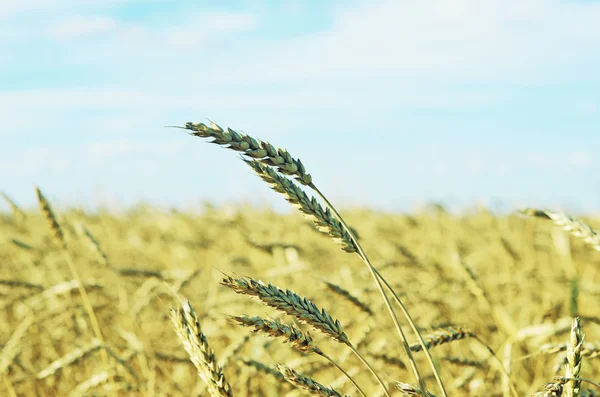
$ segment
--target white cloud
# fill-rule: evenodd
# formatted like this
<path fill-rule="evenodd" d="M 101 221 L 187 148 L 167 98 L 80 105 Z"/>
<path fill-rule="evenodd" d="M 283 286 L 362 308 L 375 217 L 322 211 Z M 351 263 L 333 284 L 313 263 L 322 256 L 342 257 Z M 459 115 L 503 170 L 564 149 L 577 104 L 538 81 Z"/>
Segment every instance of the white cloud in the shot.
<path fill-rule="evenodd" d="M 55 148 L 33 148 L 18 152 L 5 152 L 0 159 L 0 176 L 5 171 L 7 177 L 27 178 L 36 175 L 41 172 L 64 172 L 73 166 L 73 162 L 66 150 Z"/>
<path fill-rule="evenodd" d="M 330 29 L 308 36 L 282 41 L 271 47 L 248 52 L 244 58 L 239 57 L 238 69 L 225 68 L 221 76 L 224 81 L 266 82 L 273 81 L 300 81 L 310 79 L 334 79 L 338 80 L 400 77 L 425 79 L 431 81 L 456 81 L 484 79 L 495 81 L 514 80 L 555 81 L 570 78 L 598 78 L 596 71 L 600 65 L 599 54 L 589 50 L 597 47 L 600 40 L 600 2 L 567 2 L 555 0 L 430 0 L 414 1 L 388 0 L 339 10 Z"/>
<path fill-rule="evenodd" d="M 526 164 L 539 168 L 547 169 L 548 168 L 557 167 L 561 168 L 568 167 L 582 169 L 590 169 L 594 167 L 594 157 L 591 152 L 581 151 L 565 151 L 567 152 L 555 153 L 534 153 L 527 159 Z"/>
<path fill-rule="evenodd" d="M 68 147 L 36 147 L 18 151 L 3 152 L 0 158 L 0 176 L 6 173 L 5 177 L 33 178 L 50 174 L 66 174 L 76 172 L 73 170 L 96 170 L 115 160 L 118 164 L 130 166 L 138 164 L 156 164 L 158 159 L 163 159 L 184 153 L 186 146 L 185 141 L 179 140 L 170 140 L 159 142 L 144 142 L 125 138 L 109 141 L 98 141 L 83 145 Z"/>
<path fill-rule="evenodd" d="M 67 10 L 72 12 L 74 10 L 108 8 L 119 5 L 135 2 L 137 0 L 105 0 L 101 1 L 91 0 L 2 0 L 0 8 L 0 18 L 7 18 L 34 13 L 47 13 L 58 12 Z"/>
<path fill-rule="evenodd" d="M 247 14 L 223 13 L 203 13 L 193 17 L 188 17 L 188 20 L 195 21 L 191 26 L 169 30 L 165 35 L 165 40 L 166 44 L 180 48 L 188 49 L 200 47 L 214 39 L 225 35 L 247 31 L 257 26 L 257 17 Z"/>
<path fill-rule="evenodd" d="M 113 157 L 137 155 L 169 155 L 178 154 L 184 151 L 185 147 L 184 143 L 180 141 L 170 141 L 158 143 L 150 143 L 135 141 L 127 139 L 122 139 L 108 142 L 95 142 L 87 145 L 86 151 L 91 155 L 98 159 L 105 159 Z"/>
<path fill-rule="evenodd" d="M 0 120 L 4 123 L 18 123 L 18 119 L 11 116 L 36 109 L 48 110 L 55 109 L 126 109 L 131 112 L 141 109 L 180 109 L 202 110 L 218 108 L 225 109 L 262 109 L 266 108 L 281 109 L 312 109 L 357 107 L 357 99 L 343 91 L 316 89 L 280 92 L 258 92 L 223 94 L 214 94 L 208 90 L 204 93 L 192 94 L 179 94 L 129 90 L 79 89 L 54 90 L 50 89 L 9 91 L 0 92 L 0 108 L 5 110 L 4 116 L 0 115 Z M 396 94 L 392 102 L 387 95 L 370 94 L 364 99 L 371 106 L 382 108 L 401 105 L 424 106 L 467 107 L 495 102 L 503 99 L 503 95 L 478 91 L 448 91 L 440 90 L 423 93 L 408 91 Z"/>
<path fill-rule="evenodd" d="M 49 32 L 52 37 L 59 39 L 66 39 L 81 38 L 85 36 L 96 34 L 105 34 L 117 30 L 117 21 L 111 18 L 98 16 L 90 16 L 86 17 L 82 16 L 78 16 L 63 20 L 53 25 L 49 28 Z"/>

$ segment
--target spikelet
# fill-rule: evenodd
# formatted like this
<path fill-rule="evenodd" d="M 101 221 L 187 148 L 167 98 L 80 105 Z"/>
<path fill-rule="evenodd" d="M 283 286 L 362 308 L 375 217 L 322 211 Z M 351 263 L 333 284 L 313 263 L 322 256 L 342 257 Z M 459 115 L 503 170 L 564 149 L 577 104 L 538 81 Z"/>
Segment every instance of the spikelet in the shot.
<path fill-rule="evenodd" d="M 48 223 L 53 235 L 54 240 L 58 246 L 64 249 L 66 248 L 66 243 L 62 229 L 53 211 L 49 202 L 37 186 L 35 188 L 40 208 L 44 216 Z"/>

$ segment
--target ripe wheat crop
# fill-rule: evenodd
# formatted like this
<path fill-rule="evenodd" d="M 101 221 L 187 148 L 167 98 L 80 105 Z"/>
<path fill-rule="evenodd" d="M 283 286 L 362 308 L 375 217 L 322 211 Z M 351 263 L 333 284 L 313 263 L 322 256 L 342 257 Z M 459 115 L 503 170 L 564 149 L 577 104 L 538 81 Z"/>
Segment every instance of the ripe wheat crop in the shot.
<path fill-rule="evenodd" d="M 0 219 L 0 396 L 369 396 L 600 396 L 600 286 L 599 219 L 572 216 L 548 209 L 527 209 L 500 216 L 480 207 L 456 216 L 438 205 L 409 214 L 373 212 L 367 209 L 340 211 L 325 195 L 328 186 L 320 186 L 317 173 L 287 150 L 257 138 L 213 124 L 187 123 L 181 128 L 191 134 L 190 146 L 211 142 L 238 153 L 221 153 L 253 171 L 268 186 L 299 211 L 281 214 L 265 208 L 207 206 L 195 212 L 164 211 L 141 205 L 121 213 L 63 208 L 36 188 L 40 210 L 20 208 L 18 201 L 3 192 Z M 190 180 L 201 180 L 201 175 L 189 173 Z"/>

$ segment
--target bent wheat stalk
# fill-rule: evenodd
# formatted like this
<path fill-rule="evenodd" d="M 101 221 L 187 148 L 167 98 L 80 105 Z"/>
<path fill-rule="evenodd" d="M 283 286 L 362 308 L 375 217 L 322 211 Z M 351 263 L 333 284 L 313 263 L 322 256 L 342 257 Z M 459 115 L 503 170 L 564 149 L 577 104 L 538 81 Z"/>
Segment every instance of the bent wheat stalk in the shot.
<path fill-rule="evenodd" d="M 271 185 L 273 189 L 281 193 L 293 204 L 299 207 L 302 212 L 312 217 L 315 221 L 319 230 L 327 232 L 337 241 L 342 244 L 343 249 L 348 252 L 356 252 L 367 266 L 375 282 L 402 342 L 403 347 L 407 354 L 411 368 L 424 394 L 426 389 L 424 379 L 420 374 L 413 356 L 409 348 L 407 340 L 389 300 L 383 288 L 382 281 L 390 292 L 401 309 L 420 343 L 424 343 L 415 323 L 400 299 L 387 282 L 373 266 L 358 241 L 355 234 L 332 205 L 312 181 L 312 177 L 308 174 L 300 160 L 294 160 L 285 149 L 277 149 L 267 142 L 258 140 L 230 129 L 226 131 L 211 121 L 210 126 L 200 123 L 187 122 L 183 129 L 190 130 L 192 135 L 202 137 L 212 137 L 215 144 L 225 145 L 229 148 L 243 153 L 254 160 L 245 160 L 257 173 L 260 177 Z M 314 198 L 309 199 L 307 195 L 289 179 L 281 175 L 277 171 L 287 175 L 293 175 L 298 182 L 311 188 L 325 203 L 328 209 L 324 211 Z M 447 396 L 442 380 L 430 354 L 424 346 L 425 354 L 444 397 Z M 270 167 L 277 167 L 276 171 Z"/>
<path fill-rule="evenodd" d="M 79 292 L 93 330 L 94 335 L 100 344 L 104 344 L 104 338 L 98 320 L 84 284 L 80 276 L 76 266 L 68 249 L 62 228 L 57 219 L 48 200 L 36 185 L 35 189 L 40 209 L 47 221 L 55 242 L 61 249 L 65 261 L 73 278 L 77 283 Z M 101 352 L 101 357 L 106 371 L 110 370 L 108 355 L 104 349 Z M 113 381 L 111 376 L 110 382 Z"/>

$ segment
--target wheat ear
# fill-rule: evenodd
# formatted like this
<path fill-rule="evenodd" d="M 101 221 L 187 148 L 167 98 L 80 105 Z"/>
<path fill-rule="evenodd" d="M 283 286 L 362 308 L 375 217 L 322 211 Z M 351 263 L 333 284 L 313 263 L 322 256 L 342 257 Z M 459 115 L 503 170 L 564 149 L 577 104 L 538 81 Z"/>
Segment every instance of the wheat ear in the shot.
<path fill-rule="evenodd" d="M 358 241 L 355 233 L 345 222 L 335 208 L 320 191 L 306 172 L 300 160 L 286 162 L 297 166 L 289 169 L 280 166 L 281 159 L 274 160 L 275 151 L 269 148 L 270 144 L 262 144 L 257 140 L 229 129 L 225 131 L 217 125 L 211 122 L 210 128 L 202 123 L 186 123 L 184 128 L 193 131 L 192 135 L 214 138 L 213 142 L 221 145 L 225 145 L 234 150 L 243 152 L 249 157 L 258 159 L 249 163 L 255 162 L 274 167 L 283 174 L 290 175 L 295 175 L 296 180 L 300 183 L 311 188 L 324 202 L 332 217 L 327 218 L 331 221 L 336 221 L 332 224 L 342 226 L 338 230 L 341 236 L 335 237 L 341 242 L 344 249 L 350 252 L 356 252 L 367 266 L 377 286 L 395 326 L 408 357 L 411 368 L 422 390 L 427 390 L 424 380 L 420 374 L 413 356 L 409 348 L 407 340 L 393 308 L 383 288 L 383 282 L 401 309 L 409 324 L 419 341 L 424 347 L 424 342 L 414 321 L 398 296 L 389 284 L 373 266 Z M 438 370 L 429 352 L 425 349 L 425 355 L 444 397 L 448 397 Z M 256 142 L 253 148 L 249 145 L 252 141 Z M 300 203 L 302 208 L 309 203 Z M 310 200 L 311 205 L 315 202 L 317 200 Z M 284 195 L 288 196 L 289 188 Z M 288 153 L 290 159 L 294 159 Z M 287 151 L 277 152 L 279 154 Z"/>
<path fill-rule="evenodd" d="M 422 343 L 422 338 L 415 324 L 407 310 L 395 292 L 387 282 L 371 264 L 358 242 L 352 231 L 325 197 L 312 182 L 308 185 L 323 199 L 328 207 L 324 210 L 314 197 L 309 198 L 307 194 L 289 179 L 279 174 L 274 170 L 256 161 L 245 161 L 255 172 L 277 192 L 283 194 L 287 201 L 298 208 L 301 212 L 313 220 L 319 230 L 328 234 L 340 245 L 344 251 L 357 253 L 368 267 L 375 281 L 397 330 L 404 348 L 407 353 L 411 368 L 422 389 L 426 388 L 424 380 L 421 376 L 411 352 L 405 335 L 392 308 L 388 298 L 383 290 L 382 281 L 401 308 L 411 327 Z M 444 397 L 447 397 L 441 378 L 434 364 L 430 354 L 426 349 L 426 356 L 442 391 Z"/>
<path fill-rule="evenodd" d="M 304 353 L 314 353 L 323 357 L 340 370 L 352 383 L 355 386 L 362 396 L 367 397 L 364 392 L 350 375 L 332 359 L 327 355 L 318 347 L 314 343 L 311 336 L 308 332 L 304 333 L 292 325 L 287 325 L 275 320 L 264 319 L 260 317 L 238 316 L 233 316 L 232 319 L 244 326 L 252 328 L 254 332 L 260 332 L 272 337 L 281 337 L 293 347 L 297 350 Z"/>
<path fill-rule="evenodd" d="M 500 370 L 504 375 L 510 389 L 514 397 L 519 397 L 516 387 L 512 381 L 510 374 L 492 348 L 475 333 L 469 328 L 453 326 L 448 326 L 423 337 L 423 343 L 427 349 L 467 338 L 472 338 L 474 339 L 487 350 L 497 363 Z M 423 344 L 414 344 L 410 346 L 411 351 L 418 352 L 423 350 Z"/>
<path fill-rule="evenodd" d="M 274 169 L 254 160 L 244 160 L 256 173 L 261 179 L 271 186 L 273 190 L 283 195 L 288 202 L 299 209 L 302 213 L 313 221 L 319 231 L 326 233 L 334 239 L 334 241 L 341 245 L 343 250 L 347 252 L 357 252 L 357 248 L 349 233 L 345 231 L 340 221 L 335 218 L 329 209 L 324 210 L 314 197 L 310 197 L 290 179 L 281 175 Z"/>
<path fill-rule="evenodd" d="M 351 303 L 356 307 L 368 314 L 373 315 L 372 309 L 366 303 L 362 301 L 347 290 L 340 286 L 330 282 L 326 280 L 322 280 L 325 284 L 329 290 L 342 297 Z"/>
<path fill-rule="evenodd" d="M 530 216 L 548 219 L 575 237 L 579 238 L 596 250 L 600 251 L 600 234 L 597 232 L 584 222 L 578 218 L 547 210 L 543 210 L 528 208 L 520 210 L 521 213 Z"/>
<path fill-rule="evenodd" d="M 256 297 L 263 303 L 278 310 L 295 317 L 301 322 L 311 326 L 329 336 L 335 340 L 348 346 L 359 359 L 368 369 L 389 397 L 389 393 L 385 384 L 369 363 L 356 349 L 347 337 L 339 320 L 335 320 L 323 309 L 319 309 L 314 303 L 290 290 L 283 290 L 271 284 L 266 285 L 262 281 L 249 278 L 233 278 L 229 276 L 225 276 L 222 281 L 221 284 L 230 288 L 237 293 Z"/>
<path fill-rule="evenodd" d="M 290 367 L 284 365 L 278 364 L 277 367 L 287 381 L 289 382 L 299 389 L 307 391 L 312 395 L 330 397 L 343 397 L 340 393 L 333 389 L 322 385 L 311 378 L 300 374 Z"/>
<path fill-rule="evenodd" d="M 566 368 L 565 378 L 578 378 L 581 372 L 582 362 L 582 355 L 581 355 L 584 337 L 581 327 L 581 323 L 579 318 L 574 318 L 572 323 L 570 343 L 567 347 L 567 356 L 568 364 Z M 580 392 L 581 382 L 578 380 L 570 379 L 565 385 L 566 397 L 578 397 Z"/>
<path fill-rule="evenodd" d="M 278 171 L 286 175 L 294 176 L 297 181 L 302 184 L 307 185 L 311 183 L 312 179 L 310 175 L 306 173 L 305 167 L 299 159 L 294 159 L 287 150 L 275 147 L 269 143 L 235 131 L 229 128 L 225 131 L 221 127 L 210 121 L 210 126 L 200 123 L 195 123 L 189 122 L 185 124 L 185 129 L 190 130 L 192 135 L 204 138 L 214 138 L 211 142 L 219 145 L 223 145 L 230 149 L 237 151 L 266 165 L 276 167 Z"/>
<path fill-rule="evenodd" d="M 231 387 L 226 380 L 222 368 L 218 366 L 213 350 L 209 345 L 205 335 L 202 331 L 198 317 L 194 310 L 188 301 L 184 301 L 179 309 L 171 308 L 171 318 L 176 332 L 185 349 L 196 367 L 200 376 L 209 387 L 210 392 L 213 397 L 231 397 L 233 394 Z"/>
<path fill-rule="evenodd" d="M 88 244 L 90 251 L 94 253 L 99 263 L 107 268 L 109 265 L 108 257 L 102 248 L 97 238 L 86 228 L 84 224 L 80 223 L 77 226 L 77 230 L 79 234 L 85 238 Z"/>
<path fill-rule="evenodd" d="M 268 285 L 259 280 L 251 278 L 234 278 L 226 275 L 221 282 L 221 284 L 231 289 L 237 293 L 256 297 L 263 303 L 287 314 L 294 316 L 302 322 L 309 325 L 331 337 L 338 342 L 349 345 L 351 344 L 339 320 L 335 320 L 323 309 L 319 309 L 314 303 L 307 299 L 302 297 L 290 290 L 283 290 L 269 283 Z"/>
<path fill-rule="evenodd" d="M 451 343 L 451 342 L 475 336 L 474 332 L 469 329 L 462 327 L 454 327 L 450 326 L 430 334 L 424 336 L 425 344 L 428 349 L 444 344 Z M 423 350 L 423 347 L 419 344 L 414 344 L 409 347 L 413 352 L 418 352 Z"/>

